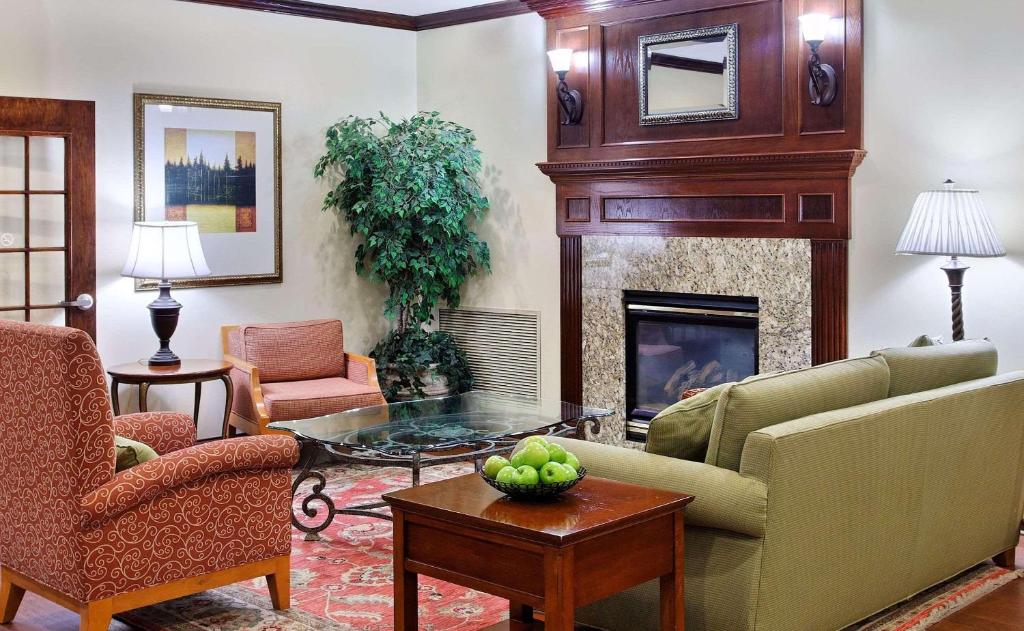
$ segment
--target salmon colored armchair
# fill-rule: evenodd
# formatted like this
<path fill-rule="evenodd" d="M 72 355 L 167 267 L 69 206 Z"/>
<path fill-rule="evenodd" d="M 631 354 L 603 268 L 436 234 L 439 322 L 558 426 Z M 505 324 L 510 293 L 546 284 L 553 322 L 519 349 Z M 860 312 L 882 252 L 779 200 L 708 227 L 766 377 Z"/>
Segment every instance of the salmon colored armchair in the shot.
<path fill-rule="evenodd" d="M 0 480 L 0 624 L 12 621 L 26 589 L 80 613 L 83 631 L 106 630 L 113 614 L 240 581 L 266 576 L 275 609 L 289 607 L 290 471 L 299 454 L 295 440 L 278 436 L 253 437 L 195 445 L 194 423 L 188 415 L 156 412 L 113 417 L 100 360 L 92 340 L 80 330 L 0 320 Z M 148 443 L 162 456 L 115 474 L 114 433 Z"/>
<path fill-rule="evenodd" d="M 386 404 L 379 385 L 375 362 L 371 358 L 344 351 L 343 324 L 337 320 L 314 320 L 301 322 L 223 326 L 221 330 L 224 358 L 233 365 L 231 376 L 234 387 L 232 411 L 224 427 L 224 436 L 229 437 L 239 430 L 251 435 L 277 433 L 266 428 L 269 422 L 312 418 L 357 408 Z"/>

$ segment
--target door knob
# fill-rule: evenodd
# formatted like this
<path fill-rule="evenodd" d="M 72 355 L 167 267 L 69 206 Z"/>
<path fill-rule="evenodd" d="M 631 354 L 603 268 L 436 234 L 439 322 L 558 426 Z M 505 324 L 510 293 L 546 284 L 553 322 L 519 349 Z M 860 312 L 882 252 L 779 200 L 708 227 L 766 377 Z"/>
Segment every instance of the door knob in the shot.
<path fill-rule="evenodd" d="M 88 311 L 94 306 L 95 302 L 93 297 L 89 294 L 83 293 L 78 296 L 76 300 L 70 301 L 62 301 L 58 302 L 59 306 L 67 308 L 77 308 L 83 311 Z"/>

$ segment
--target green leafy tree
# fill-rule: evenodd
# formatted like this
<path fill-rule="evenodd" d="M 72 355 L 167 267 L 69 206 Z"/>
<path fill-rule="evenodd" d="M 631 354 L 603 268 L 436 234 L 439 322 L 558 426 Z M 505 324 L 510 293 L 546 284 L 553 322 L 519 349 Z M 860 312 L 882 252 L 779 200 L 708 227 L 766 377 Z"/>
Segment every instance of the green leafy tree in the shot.
<path fill-rule="evenodd" d="M 385 283 L 389 291 L 383 312 L 397 323 L 394 330 L 374 350 L 382 371 L 397 373 L 399 385 L 422 395 L 422 384 L 418 374 L 434 362 L 456 392 L 470 389 L 472 382 L 464 357 L 447 335 L 430 334 L 422 329 L 432 321 L 434 308 L 442 301 L 455 308 L 460 304 L 460 288 L 471 275 L 490 270 L 489 248 L 473 230 L 474 223 L 482 220 L 489 206 L 477 180 L 482 164 L 472 131 L 430 112 L 396 122 L 383 115 L 377 118 L 348 117 L 326 131 L 326 152 L 314 167 L 314 176 L 331 180 L 335 187 L 326 194 L 322 209 L 337 212 L 347 220 L 352 234 L 361 238 L 355 253 L 356 272 Z"/>

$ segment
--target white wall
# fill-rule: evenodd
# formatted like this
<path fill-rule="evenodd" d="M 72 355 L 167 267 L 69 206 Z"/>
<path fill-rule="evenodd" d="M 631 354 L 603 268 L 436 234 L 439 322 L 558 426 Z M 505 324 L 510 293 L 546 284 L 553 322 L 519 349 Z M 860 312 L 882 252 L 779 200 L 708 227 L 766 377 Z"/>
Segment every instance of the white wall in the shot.
<path fill-rule="evenodd" d="M 96 127 L 98 343 L 104 362 L 110 365 L 150 355 L 156 344 L 144 306 L 156 296 L 153 292 L 134 293 L 132 281 L 118 276 L 127 250 L 133 210 L 132 92 L 147 92 L 273 101 L 282 102 L 284 284 L 185 290 L 173 292 L 184 307 L 172 347 L 182 357 L 219 357 L 219 324 L 338 316 L 346 323 L 347 347 L 365 353 L 386 329 L 380 314 L 383 289 L 355 276 L 348 228 L 320 210 L 323 188 L 312 178 L 312 168 L 323 147 L 322 134 L 327 125 L 348 114 L 372 115 L 382 110 L 397 117 L 416 111 L 416 34 L 408 32 L 164 0 L 0 0 L 0 95 L 95 100 Z M 200 436 L 219 434 L 224 389 L 216 382 L 205 385 Z M 191 385 L 151 389 L 150 408 L 191 411 Z M 122 391 L 122 408 L 134 409 L 136 394 L 127 388 Z"/>
<path fill-rule="evenodd" d="M 508 18 L 420 32 L 418 40 L 418 105 L 421 110 L 434 110 L 476 132 L 484 163 L 483 188 L 493 207 L 479 232 L 491 249 L 493 274 L 472 279 L 463 291 L 463 306 L 541 311 L 542 397 L 559 397 L 559 244 L 555 232 L 554 185 L 533 165 L 546 159 L 546 113 L 547 65 L 544 20 L 534 13 Z"/>
<path fill-rule="evenodd" d="M 1002 259 L 966 259 L 972 268 L 966 275 L 964 295 L 966 336 L 992 338 L 1001 350 L 1001 369 L 1024 369 L 1024 337 L 1019 332 L 1024 303 L 1024 236 L 1021 220 L 1024 198 L 1024 73 L 1020 68 L 1022 46 L 1018 26 L 1024 22 L 1024 3 L 1007 0 L 934 0 L 923 5 L 905 0 L 876 0 L 865 3 L 866 160 L 854 177 L 853 223 L 850 263 L 850 352 L 859 354 L 881 346 L 906 342 L 922 332 L 941 334 L 950 339 L 949 293 L 939 257 L 894 257 L 893 249 L 919 191 L 936 187 L 948 176 L 964 186 L 980 189 L 1009 256 Z"/>

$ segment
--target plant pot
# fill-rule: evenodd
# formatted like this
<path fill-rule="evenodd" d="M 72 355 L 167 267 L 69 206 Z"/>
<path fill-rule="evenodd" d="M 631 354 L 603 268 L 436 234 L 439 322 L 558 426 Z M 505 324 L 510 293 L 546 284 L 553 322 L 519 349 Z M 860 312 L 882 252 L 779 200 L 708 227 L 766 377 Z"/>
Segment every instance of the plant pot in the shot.
<path fill-rule="evenodd" d="M 437 364 L 435 363 L 420 371 L 419 377 L 423 384 L 424 396 L 419 396 L 413 391 L 406 388 L 400 389 L 395 397 L 395 400 L 406 401 L 424 398 L 436 398 L 449 396 L 451 391 L 446 377 L 437 373 Z M 399 380 L 391 371 L 390 365 L 385 378 L 387 386 Z"/>

